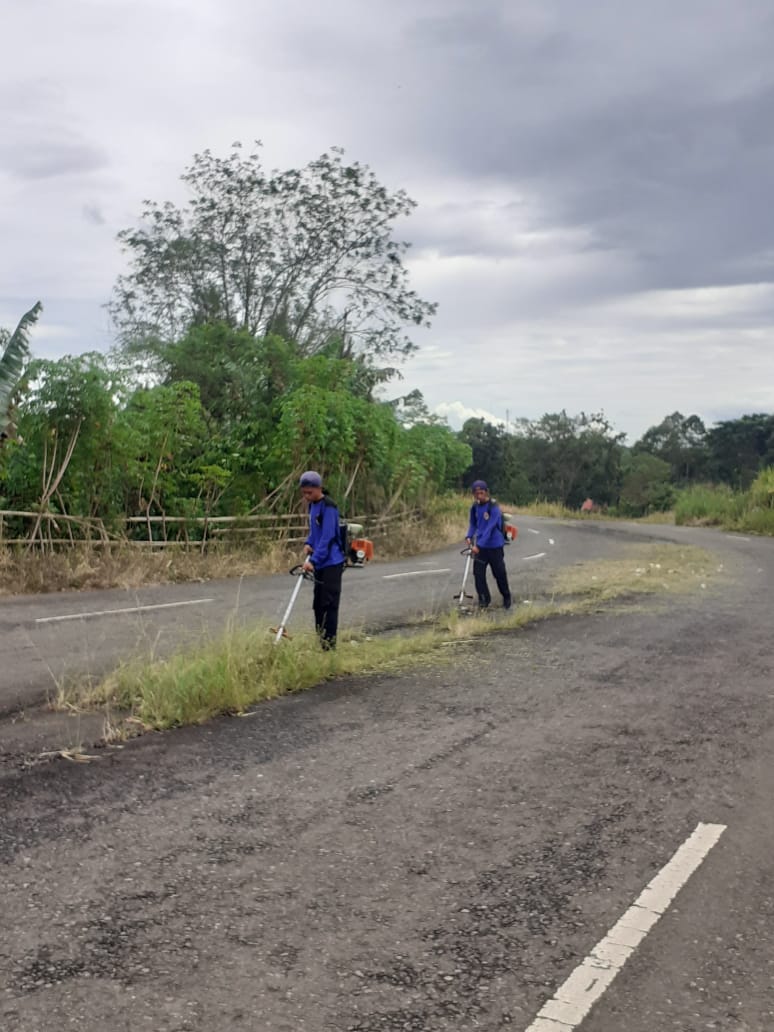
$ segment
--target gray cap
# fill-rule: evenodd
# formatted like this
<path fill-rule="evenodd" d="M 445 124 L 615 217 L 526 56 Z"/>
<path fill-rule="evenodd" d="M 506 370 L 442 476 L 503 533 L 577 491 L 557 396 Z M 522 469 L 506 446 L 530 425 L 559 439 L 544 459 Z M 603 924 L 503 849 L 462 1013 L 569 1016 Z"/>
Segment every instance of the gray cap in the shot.
<path fill-rule="evenodd" d="M 311 470 L 303 472 L 299 481 L 300 487 L 322 487 L 322 478 L 318 472 Z"/>

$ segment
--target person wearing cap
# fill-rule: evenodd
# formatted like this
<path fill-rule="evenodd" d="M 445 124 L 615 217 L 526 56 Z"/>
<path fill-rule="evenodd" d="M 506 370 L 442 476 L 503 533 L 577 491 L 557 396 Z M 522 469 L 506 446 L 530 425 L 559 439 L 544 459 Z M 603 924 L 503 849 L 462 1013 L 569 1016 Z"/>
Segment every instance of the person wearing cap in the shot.
<path fill-rule="evenodd" d="M 472 485 L 474 503 L 471 507 L 469 524 L 466 540 L 474 555 L 474 579 L 480 608 L 487 609 L 491 602 L 491 595 L 487 581 L 487 567 L 491 567 L 497 586 L 502 596 L 503 606 L 506 610 L 511 608 L 512 598 L 509 586 L 504 556 L 504 547 L 505 543 L 503 515 L 499 505 L 491 498 L 487 484 L 482 480 L 475 480 Z"/>
<path fill-rule="evenodd" d="M 336 506 L 323 490 L 322 478 L 318 472 L 309 469 L 301 475 L 299 483 L 302 496 L 309 506 L 309 532 L 304 547 L 305 558 L 303 569 L 314 574 L 313 608 L 316 628 L 322 647 L 327 650 L 335 648 L 337 632 L 342 579 L 345 557 L 341 549 L 339 535 L 339 514 Z"/>

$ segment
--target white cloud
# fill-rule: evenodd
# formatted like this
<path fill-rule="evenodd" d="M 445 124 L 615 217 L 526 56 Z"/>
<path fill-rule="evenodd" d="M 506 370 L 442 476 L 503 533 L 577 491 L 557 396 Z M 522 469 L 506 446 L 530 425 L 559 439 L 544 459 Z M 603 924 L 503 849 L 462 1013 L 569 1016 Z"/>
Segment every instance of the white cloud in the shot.
<path fill-rule="evenodd" d="M 433 413 L 446 419 L 454 429 L 460 429 L 466 420 L 473 418 L 480 418 L 494 425 L 505 425 L 505 420 L 484 409 L 467 407 L 463 402 L 455 401 L 453 402 L 442 402 L 434 406 Z"/>

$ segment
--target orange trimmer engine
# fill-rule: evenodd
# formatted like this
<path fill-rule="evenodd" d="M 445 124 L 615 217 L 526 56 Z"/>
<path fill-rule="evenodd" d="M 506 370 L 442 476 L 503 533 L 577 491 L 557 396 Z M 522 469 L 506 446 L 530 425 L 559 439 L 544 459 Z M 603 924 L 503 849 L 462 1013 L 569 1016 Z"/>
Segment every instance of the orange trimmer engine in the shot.
<path fill-rule="evenodd" d="M 513 521 L 513 516 L 507 512 L 502 512 L 502 522 L 501 527 L 503 535 L 505 539 L 505 544 L 510 544 L 516 540 L 518 533 L 517 527 Z"/>
<path fill-rule="evenodd" d="M 374 549 L 373 542 L 369 539 L 362 537 L 353 537 L 350 541 L 348 560 L 350 565 L 355 566 L 362 566 L 373 559 L 374 553 Z"/>

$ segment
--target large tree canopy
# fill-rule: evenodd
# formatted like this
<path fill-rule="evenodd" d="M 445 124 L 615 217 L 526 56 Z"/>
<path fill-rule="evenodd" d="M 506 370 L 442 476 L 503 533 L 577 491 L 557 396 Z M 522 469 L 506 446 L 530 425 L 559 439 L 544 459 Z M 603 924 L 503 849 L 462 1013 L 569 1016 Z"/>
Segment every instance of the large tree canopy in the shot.
<path fill-rule="evenodd" d="M 685 417 L 681 412 L 677 411 L 664 417 L 660 424 L 650 427 L 632 449 L 637 453 L 648 453 L 670 464 L 672 481 L 676 484 L 687 483 L 700 478 L 706 472 L 707 454 L 706 442 L 707 432 L 703 421 L 696 414 Z"/>
<path fill-rule="evenodd" d="M 403 259 L 409 245 L 393 239 L 394 222 L 410 213 L 415 205 L 404 191 L 389 192 L 366 165 L 346 162 L 340 148 L 324 154 L 301 169 L 265 172 L 258 151 L 246 155 L 237 143 L 228 158 L 217 157 L 208 150 L 196 156 L 182 177 L 192 194 L 186 206 L 145 201 L 140 227 L 121 231 L 119 238 L 130 257 L 130 271 L 118 279 L 110 308 L 122 341 L 141 348 L 150 341 L 178 341 L 194 326 L 218 321 L 256 337 L 275 333 L 296 343 L 302 353 L 311 354 L 334 338 L 347 341 L 353 350 L 379 356 L 410 353 L 414 346 L 406 335 L 407 326 L 426 325 L 436 308 L 410 289 Z"/>

